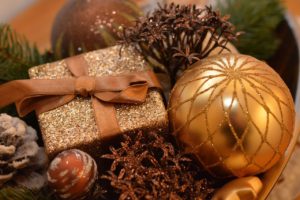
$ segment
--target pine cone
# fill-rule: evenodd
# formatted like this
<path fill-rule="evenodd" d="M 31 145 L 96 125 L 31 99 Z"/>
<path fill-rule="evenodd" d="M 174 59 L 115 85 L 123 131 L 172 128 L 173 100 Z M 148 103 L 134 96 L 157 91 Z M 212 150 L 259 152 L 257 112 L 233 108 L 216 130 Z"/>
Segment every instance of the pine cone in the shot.
<path fill-rule="evenodd" d="M 30 188 L 31 183 L 28 181 L 34 172 L 34 170 L 39 169 L 46 165 L 47 161 L 45 153 L 42 150 L 36 143 L 37 137 L 36 131 L 32 128 L 26 125 L 27 124 L 18 118 L 10 116 L 6 114 L 0 114 L 0 188 L 7 182 L 13 179 L 16 183 Z M 29 177 L 25 185 L 23 185 L 24 181 L 24 178 L 18 183 L 19 178 L 17 177 L 26 171 L 26 176 Z M 39 181 L 43 186 L 46 182 L 41 180 L 43 176 L 39 176 Z M 36 181 L 37 177 L 32 178 L 35 179 L 34 187 L 40 187 L 36 185 Z"/>

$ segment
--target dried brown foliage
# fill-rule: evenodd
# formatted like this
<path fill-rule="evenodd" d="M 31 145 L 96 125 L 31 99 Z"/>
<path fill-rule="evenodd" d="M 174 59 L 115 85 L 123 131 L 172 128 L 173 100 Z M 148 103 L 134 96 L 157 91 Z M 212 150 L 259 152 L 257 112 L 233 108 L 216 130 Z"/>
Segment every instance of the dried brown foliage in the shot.
<path fill-rule="evenodd" d="M 172 3 L 172 4 L 161 7 L 148 16 L 140 18 L 133 27 L 128 27 L 124 29 L 123 36 L 123 43 L 128 44 L 134 44 L 137 50 L 141 52 L 150 63 L 155 67 L 156 71 L 168 73 L 171 79 L 172 84 L 174 84 L 179 71 L 182 71 L 195 62 L 208 56 L 212 51 L 218 47 L 222 49 L 226 49 L 226 44 L 231 41 L 236 39 L 239 33 L 235 33 L 235 28 L 228 20 L 230 16 L 221 16 L 219 12 L 215 11 L 210 7 L 207 7 L 203 9 L 196 8 L 196 5 L 176 5 Z"/>
<path fill-rule="evenodd" d="M 160 199 L 164 200 L 177 199 L 185 199 L 189 200 L 194 199 L 205 199 L 210 198 L 214 190 L 207 179 L 203 178 L 200 169 L 191 158 L 180 154 L 171 143 L 167 142 L 164 137 L 153 132 L 148 134 L 142 134 L 141 132 L 135 137 L 126 136 L 126 141 L 122 143 L 119 149 L 111 148 L 111 154 L 104 155 L 103 158 L 110 159 L 113 161 L 110 169 L 102 178 L 108 180 L 114 189 L 119 195 L 117 198 L 122 200 L 127 199 L 135 200 L 142 199 Z"/>

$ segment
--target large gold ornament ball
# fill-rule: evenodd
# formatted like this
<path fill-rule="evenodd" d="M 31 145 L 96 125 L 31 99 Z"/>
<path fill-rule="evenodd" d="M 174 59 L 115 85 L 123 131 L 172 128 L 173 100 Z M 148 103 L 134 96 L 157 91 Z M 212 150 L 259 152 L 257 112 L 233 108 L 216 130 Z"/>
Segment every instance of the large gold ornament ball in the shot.
<path fill-rule="evenodd" d="M 170 119 L 175 136 L 186 152 L 194 154 L 206 171 L 217 178 L 240 177 L 262 173 L 272 167 L 284 154 L 288 146 L 293 133 L 295 114 L 293 100 L 288 88 L 278 74 L 265 63 L 249 56 L 237 54 L 225 54 L 206 59 L 197 63 L 184 73 L 175 86 L 171 94 L 170 103 Z"/>

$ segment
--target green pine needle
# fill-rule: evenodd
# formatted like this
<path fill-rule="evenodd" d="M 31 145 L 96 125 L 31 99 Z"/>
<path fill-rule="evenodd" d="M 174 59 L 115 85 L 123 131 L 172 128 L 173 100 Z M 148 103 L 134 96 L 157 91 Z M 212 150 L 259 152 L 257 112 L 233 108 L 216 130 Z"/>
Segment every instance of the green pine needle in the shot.
<path fill-rule="evenodd" d="M 243 31 L 244 33 L 234 44 L 241 53 L 251 55 L 259 59 L 265 60 L 271 57 L 279 47 L 281 41 L 276 37 L 275 32 L 280 22 L 284 19 L 283 10 L 284 10 L 282 4 L 280 0 L 226 0 L 224 3 L 219 0 L 217 6 L 223 14 L 228 14 L 231 16 L 230 20 L 236 27 L 238 31 Z"/>
<path fill-rule="evenodd" d="M 58 199 L 54 197 L 52 193 L 49 193 L 49 191 L 42 190 L 40 191 L 32 191 L 28 189 L 22 188 L 4 187 L 6 188 L 1 189 L 0 192 L 0 199 L 3 200 L 54 200 Z"/>
<path fill-rule="evenodd" d="M 29 43 L 25 37 L 19 35 L 13 30 L 12 30 L 10 26 L 6 24 L 0 24 L 0 79 L 3 82 L 18 79 L 24 79 L 28 78 L 28 68 L 47 62 L 46 56 L 40 54 L 36 46 Z"/>
<path fill-rule="evenodd" d="M 28 69 L 34 66 L 42 64 L 53 61 L 55 59 L 52 53 L 47 52 L 43 55 L 40 53 L 35 45 L 30 44 L 26 38 L 17 34 L 8 24 L 0 24 L 0 84 L 13 80 L 22 79 L 28 79 Z M 8 106 L 8 107 L 0 109 L 0 113 L 5 113 L 9 114 L 13 116 L 17 116 L 16 108 L 12 105 Z"/>

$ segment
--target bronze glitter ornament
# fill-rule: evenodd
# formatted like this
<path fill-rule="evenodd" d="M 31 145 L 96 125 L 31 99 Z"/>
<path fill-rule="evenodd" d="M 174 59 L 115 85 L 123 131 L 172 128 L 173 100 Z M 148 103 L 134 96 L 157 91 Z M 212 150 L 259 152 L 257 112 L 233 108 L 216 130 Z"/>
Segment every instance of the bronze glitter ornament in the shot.
<path fill-rule="evenodd" d="M 148 13 L 151 12 L 159 6 L 157 5 L 164 5 L 166 2 L 166 0 L 133 0 L 139 5 L 137 6 L 141 7 L 144 12 L 144 13 Z"/>
<path fill-rule="evenodd" d="M 53 51 L 60 56 L 66 57 L 70 55 L 79 54 L 84 52 L 107 47 L 109 46 L 113 46 L 119 38 L 117 33 L 125 27 L 132 25 L 135 20 L 140 16 L 141 12 L 136 3 L 130 0 L 72 0 L 67 2 L 63 8 L 61 9 L 56 18 L 53 26 L 51 39 Z"/>
<path fill-rule="evenodd" d="M 202 60 L 186 71 L 176 84 L 171 94 L 169 115 L 173 130 L 178 141 L 186 151 L 194 154 L 205 170 L 215 177 L 222 178 L 235 176 L 240 177 L 258 174 L 269 169 L 283 156 L 292 136 L 295 117 L 293 99 L 287 87 L 278 74 L 265 63 L 249 56 L 236 54 L 225 54 Z"/>
<path fill-rule="evenodd" d="M 89 192 L 96 180 L 98 175 L 96 162 L 88 154 L 84 152 L 79 150 L 74 149 L 72 150 L 68 150 L 61 153 L 52 161 L 49 167 L 47 174 L 50 187 L 53 188 L 56 193 L 60 198 L 68 200 L 83 199 L 89 194 Z"/>

